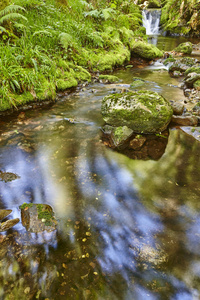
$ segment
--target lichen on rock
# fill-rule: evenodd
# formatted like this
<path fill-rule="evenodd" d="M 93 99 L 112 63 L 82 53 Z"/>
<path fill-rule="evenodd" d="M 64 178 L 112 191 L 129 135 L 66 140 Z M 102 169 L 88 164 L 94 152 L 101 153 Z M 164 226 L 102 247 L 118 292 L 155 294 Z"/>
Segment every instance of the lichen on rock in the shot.
<path fill-rule="evenodd" d="M 131 91 L 121 94 L 114 94 L 104 97 L 102 104 L 101 110 L 104 121 L 108 124 L 117 127 L 122 126 L 126 126 L 132 130 L 137 133 L 158 133 L 164 131 L 167 127 L 170 121 L 172 116 L 173 110 L 169 102 L 164 98 L 156 92 L 148 91 Z"/>

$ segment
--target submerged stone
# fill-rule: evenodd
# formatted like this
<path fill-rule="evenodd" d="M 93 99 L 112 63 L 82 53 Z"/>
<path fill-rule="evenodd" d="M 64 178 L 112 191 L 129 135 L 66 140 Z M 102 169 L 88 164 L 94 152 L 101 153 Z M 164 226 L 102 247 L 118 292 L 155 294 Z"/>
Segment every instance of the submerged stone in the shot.
<path fill-rule="evenodd" d="M 114 147 L 118 147 L 124 144 L 129 138 L 133 134 L 133 130 L 129 128 L 126 126 L 115 127 L 107 125 L 106 124 L 103 128 L 103 132 L 108 135 L 110 135 L 111 140 Z"/>
<path fill-rule="evenodd" d="M 13 210 L 7 209 L 0 209 L 0 221 L 9 215 L 12 211 Z"/>
<path fill-rule="evenodd" d="M 15 219 L 11 219 L 4 222 L 0 223 L 0 232 L 6 231 L 7 230 L 11 228 L 19 222 L 19 219 L 17 218 Z M 12 211 L 13 210 L 7 209 L 0 209 L 0 221 L 8 216 Z"/>
<path fill-rule="evenodd" d="M 11 228 L 15 225 L 20 221 L 19 218 L 14 219 L 8 220 L 2 223 L 0 223 L 0 232 L 6 231 L 7 230 Z"/>
<path fill-rule="evenodd" d="M 38 232 L 46 231 L 50 232 L 56 229 L 57 222 L 55 219 L 53 210 L 51 206 L 46 204 L 39 204 L 25 203 L 19 207 L 21 210 L 21 214 L 22 224 L 26 229 L 28 231 L 37 233 Z"/>
<path fill-rule="evenodd" d="M 110 125 L 118 127 L 121 126 L 126 126 L 132 130 L 137 133 L 158 133 L 164 131 L 167 127 L 171 119 L 173 111 L 169 101 L 168 101 L 156 92 L 148 91 L 130 91 L 125 93 L 119 94 L 114 94 L 106 96 L 103 100 L 101 109 L 103 118 L 106 123 Z"/>

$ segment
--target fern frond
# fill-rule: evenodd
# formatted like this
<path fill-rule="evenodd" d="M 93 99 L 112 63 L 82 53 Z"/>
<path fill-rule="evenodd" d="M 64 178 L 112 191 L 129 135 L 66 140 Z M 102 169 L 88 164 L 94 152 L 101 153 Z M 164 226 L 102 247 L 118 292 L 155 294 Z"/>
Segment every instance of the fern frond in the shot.
<path fill-rule="evenodd" d="M 60 41 L 63 47 L 67 50 L 67 49 L 70 45 L 71 44 L 72 44 L 73 39 L 71 35 L 67 33 L 63 32 L 59 35 Z"/>
<path fill-rule="evenodd" d="M 6 6 L 3 10 L 0 11 L 0 17 L 5 16 L 5 15 L 13 13 L 19 11 L 19 10 L 26 11 L 24 8 L 18 5 L 8 5 L 10 6 Z"/>
<path fill-rule="evenodd" d="M 4 16 L 0 18 L 0 24 L 3 24 L 3 22 L 10 21 L 8 20 L 20 18 L 26 21 L 27 21 L 27 18 L 22 15 L 18 13 L 9 13 L 11 14 L 4 15 Z"/>
<path fill-rule="evenodd" d="M 7 31 L 4 27 L 0 26 L 0 31 L 3 32 L 7 32 Z"/>
<path fill-rule="evenodd" d="M 33 34 L 33 36 L 37 35 L 41 35 L 44 34 L 46 36 L 52 37 L 52 36 L 51 32 L 50 32 L 46 30 L 41 30 L 39 31 L 35 31 Z"/>
<path fill-rule="evenodd" d="M 115 10 L 111 8 L 105 8 L 107 9 L 102 9 L 100 16 L 102 19 L 106 20 L 110 18 L 111 18 L 112 15 L 115 14 Z"/>

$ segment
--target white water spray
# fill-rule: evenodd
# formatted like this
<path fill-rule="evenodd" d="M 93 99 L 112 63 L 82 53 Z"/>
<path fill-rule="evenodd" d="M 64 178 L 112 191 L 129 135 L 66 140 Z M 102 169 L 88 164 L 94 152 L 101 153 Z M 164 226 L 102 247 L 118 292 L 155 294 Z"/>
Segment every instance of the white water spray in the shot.
<path fill-rule="evenodd" d="M 159 27 L 161 11 L 162 10 L 152 9 L 145 10 L 144 9 L 142 13 L 143 19 L 143 25 L 146 29 L 146 34 L 149 35 L 158 35 L 159 33 Z"/>

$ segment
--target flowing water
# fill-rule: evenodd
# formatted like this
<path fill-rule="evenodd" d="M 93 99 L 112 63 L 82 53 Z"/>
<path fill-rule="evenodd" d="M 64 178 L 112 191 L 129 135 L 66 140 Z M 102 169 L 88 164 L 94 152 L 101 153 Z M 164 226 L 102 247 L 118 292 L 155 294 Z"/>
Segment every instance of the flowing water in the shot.
<path fill-rule="evenodd" d="M 26 231 L 21 222 L 0 235 L 0 299 L 7 299 L 123 299 L 127 300 L 166 299 L 200 299 L 200 293 L 200 167 L 200 143 L 180 129 L 170 129 L 166 148 L 158 160 L 147 160 L 131 159 L 106 147 L 101 140 L 101 127 L 103 123 L 100 111 L 101 101 L 105 95 L 129 86 L 133 77 L 139 76 L 146 80 L 145 88 L 161 93 L 170 100 L 184 101 L 183 93 L 178 87 L 178 80 L 170 77 L 162 64 L 157 64 L 141 69 L 129 69 L 116 71 L 116 75 L 122 80 L 118 85 L 111 84 L 93 83 L 61 99 L 51 107 L 28 111 L 21 117 L 19 113 L 1 120 L 0 153 L 0 171 L 17 174 L 17 179 L 0 181 L 0 209 L 13 209 L 11 218 L 20 218 L 19 206 L 25 202 L 49 204 L 53 207 L 58 224 L 57 229 L 51 232 L 34 232 Z"/>
<path fill-rule="evenodd" d="M 146 34 L 149 35 L 158 35 L 159 33 L 159 28 L 161 12 L 161 9 L 146 9 L 142 11 L 143 23 L 143 25 L 146 29 Z"/>

